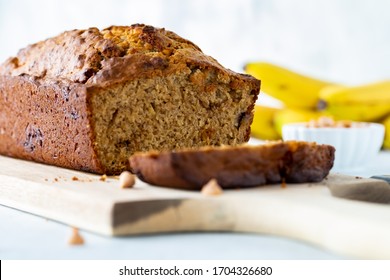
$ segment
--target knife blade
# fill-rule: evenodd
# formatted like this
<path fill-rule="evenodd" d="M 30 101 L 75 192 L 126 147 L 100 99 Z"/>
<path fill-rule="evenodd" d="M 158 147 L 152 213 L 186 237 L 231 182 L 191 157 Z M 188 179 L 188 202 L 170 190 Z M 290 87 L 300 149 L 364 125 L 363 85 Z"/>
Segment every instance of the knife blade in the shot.
<path fill-rule="evenodd" d="M 364 178 L 357 176 L 349 176 L 351 180 L 337 180 L 331 181 L 327 184 L 333 196 L 346 199 L 362 201 L 375 203 L 388 204 L 390 203 L 390 175 L 376 175 L 369 178 Z"/>
<path fill-rule="evenodd" d="M 383 180 L 390 184 L 390 175 L 375 175 L 369 178 L 377 179 L 382 180 Z"/>

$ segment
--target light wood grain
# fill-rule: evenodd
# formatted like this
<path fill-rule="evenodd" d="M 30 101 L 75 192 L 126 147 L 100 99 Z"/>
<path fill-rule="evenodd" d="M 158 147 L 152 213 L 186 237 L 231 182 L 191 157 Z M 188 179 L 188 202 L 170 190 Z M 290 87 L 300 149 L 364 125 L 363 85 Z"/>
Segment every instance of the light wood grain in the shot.
<path fill-rule="evenodd" d="M 108 235 L 119 235 L 195 231 L 230 231 L 277 235 L 301 240 L 347 256 L 359 258 L 390 258 L 390 205 L 362 202 L 332 197 L 327 185 L 341 186 L 345 184 L 352 185 L 359 179 L 334 173 L 321 183 L 289 185 L 285 188 L 276 185 L 226 191 L 220 196 L 205 196 L 198 192 L 184 191 L 162 188 L 148 185 L 138 180 L 133 189 L 120 189 L 118 179 L 110 178 L 103 182 L 99 180 L 99 176 L 0 156 L 0 203 L 4 205 L 98 233 Z M 376 180 L 360 179 L 359 186 L 363 183 L 368 187 L 373 184 L 379 184 Z M 71 179 L 77 177 L 77 182 Z"/>

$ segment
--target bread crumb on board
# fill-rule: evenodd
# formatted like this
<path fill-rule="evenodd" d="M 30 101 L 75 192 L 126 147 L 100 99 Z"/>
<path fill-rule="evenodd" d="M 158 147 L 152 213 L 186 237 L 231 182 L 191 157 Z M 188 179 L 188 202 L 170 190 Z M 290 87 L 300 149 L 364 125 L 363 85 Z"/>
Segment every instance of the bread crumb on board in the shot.
<path fill-rule="evenodd" d="M 68 244 L 73 245 L 83 245 L 85 243 L 83 238 L 80 234 L 78 228 L 72 227 L 72 234 L 69 240 L 68 239 Z"/>
<path fill-rule="evenodd" d="M 131 174 L 129 171 L 125 171 L 121 173 L 119 177 L 119 182 L 120 188 L 124 188 L 123 189 L 127 188 L 131 188 L 134 186 L 135 182 L 135 175 Z"/>
<path fill-rule="evenodd" d="M 221 187 L 218 183 L 216 179 L 212 179 L 202 187 L 201 192 L 204 195 L 220 195 L 224 192 L 223 191 Z"/>
<path fill-rule="evenodd" d="M 72 181 L 85 182 L 95 182 L 98 180 L 102 181 L 106 181 L 109 177 L 107 175 L 102 175 L 97 179 L 90 177 L 86 177 L 88 176 L 82 177 L 74 176 L 66 178 L 59 176 L 52 179 L 46 178 L 44 178 L 44 181 L 48 182 L 48 181 L 52 180 L 53 183 L 60 182 L 66 182 L 70 180 Z M 110 178 L 114 179 L 118 179 L 120 177 L 118 176 L 112 176 L 114 177 L 110 177 Z"/>

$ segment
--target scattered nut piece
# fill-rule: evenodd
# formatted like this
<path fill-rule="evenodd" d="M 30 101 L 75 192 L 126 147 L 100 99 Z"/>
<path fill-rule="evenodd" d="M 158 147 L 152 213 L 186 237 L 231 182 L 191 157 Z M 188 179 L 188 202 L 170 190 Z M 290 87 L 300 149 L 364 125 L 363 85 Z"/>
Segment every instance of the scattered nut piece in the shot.
<path fill-rule="evenodd" d="M 129 172 L 127 171 L 125 171 L 121 173 L 119 177 L 119 182 L 120 188 L 132 188 L 134 186 L 135 182 L 135 176 Z"/>
<path fill-rule="evenodd" d="M 72 181 L 78 181 L 80 179 L 78 177 L 74 176 L 72 177 Z"/>
<path fill-rule="evenodd" d="M 104 173 L 100 178 L 99 180 L 104 182 L 105 180 L 106 182 L 107 177 L 106 173 L 105 175 Z"/>
<path fill-rule="evenodd" d="M 223 191 L 221 187 L 218 183 L 216 179 L 211 179 L 209 182 L 202 187 L 201 192 L 204 195 L 219 195 L 223 193 Z"/>
<path fill-rule="evenodd" d="M 69 240 L 68 243 L 71 245 L 82 245 L 84 244 L 84 240 L 80 234 L 79 233 L 78 229 L 73 227 L 72 230 L 72 235 Z"/>
<path fill-rule="evenodd" d="M 58 178 L 54 178 L 54 181 L 57 182 L 58 182 Z"/>

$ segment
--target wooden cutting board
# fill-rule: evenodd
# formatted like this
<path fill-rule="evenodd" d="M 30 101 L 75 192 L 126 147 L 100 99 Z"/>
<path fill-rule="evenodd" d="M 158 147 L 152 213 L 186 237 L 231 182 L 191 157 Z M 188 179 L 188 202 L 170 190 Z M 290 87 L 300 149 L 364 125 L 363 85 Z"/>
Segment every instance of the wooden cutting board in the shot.
<path fill-rule="evenodd" d="M 380 204 L 349 200 L 333 197 L 330 192 L 328 186 L 340 186 L 363 182 L 368 188 L 377 181 L 336 174 L 332 174 L 321 183 L 309 184 L 289 184 L 284 188 L 279 185 L 270 185 L 248 189 L 226 190 L 222 195 L 213 197 L 205 196 L 198 192 L 175 190 L 150 186 L 138 180 L 133 189 L 120 189 L 118 179 L 111 177 L 102 182 L 99 176 L 0 156 L 0 200 L 1 204 L 94 232 L 107 235 L 124 235 L 169 232 L 202 231 L 216 231 L 249 232 L 282 236 L 301 240 L 350 257 L 365 258 L 390 258 L 390 204 Z"/>

